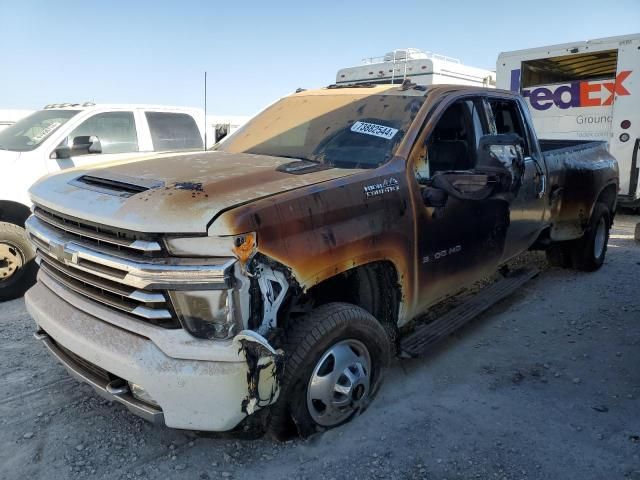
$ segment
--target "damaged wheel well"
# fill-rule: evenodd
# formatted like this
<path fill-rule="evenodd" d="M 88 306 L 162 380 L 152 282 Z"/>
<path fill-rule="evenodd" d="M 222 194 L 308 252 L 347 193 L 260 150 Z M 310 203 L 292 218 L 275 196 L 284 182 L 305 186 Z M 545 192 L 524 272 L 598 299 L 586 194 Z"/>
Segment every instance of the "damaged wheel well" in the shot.
<path fill-rule="evenodd" d="M 314 308 L 321 305 L 334 302 L 344 302 L 359 306 L 373 315 L 384 327 L 391 340 L 395 343 L 397 339 L 397 327 L 398 315 L 401 298 L 401 289 L 398 279 L 398 274 L 394 265 L 387 261 L 380 261 L 360 266 L 346 271 L 322 282 L 310 289 L 306 295 Z"/>

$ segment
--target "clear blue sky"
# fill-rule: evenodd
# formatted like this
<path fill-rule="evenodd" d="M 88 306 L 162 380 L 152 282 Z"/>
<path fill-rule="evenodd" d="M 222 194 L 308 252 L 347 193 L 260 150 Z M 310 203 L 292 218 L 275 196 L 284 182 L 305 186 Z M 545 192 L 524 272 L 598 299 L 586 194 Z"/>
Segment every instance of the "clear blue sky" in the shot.
<path fill-rule="evenodd" d="M 333 83 L 338 68 L 358 64 L 363 57 L 377 56 L 395 48 L 415 47 L 460 58 L 466 64 L 494 70 L 498 52 L 557 43 L 640 32 L 640 0 L 565 0 L 493 1 L 489 0 L 409 1 L 348 0 L 296 1 L 129 1 L 0 0 L 0 108 L 38 108 L 52 102 L 91 100 L 106 103 L 151 103 L 202 106 L 202 72 L 209 71 L 209 112 L 223 114 L 251 114 L 277 98 L 299 87 L 316 87 Z"/>

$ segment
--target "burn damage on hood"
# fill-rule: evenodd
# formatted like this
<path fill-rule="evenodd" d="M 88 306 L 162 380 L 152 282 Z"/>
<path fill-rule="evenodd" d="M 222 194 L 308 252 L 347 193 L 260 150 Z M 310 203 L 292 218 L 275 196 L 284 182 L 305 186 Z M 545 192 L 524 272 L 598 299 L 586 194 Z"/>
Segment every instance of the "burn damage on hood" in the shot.
<path fill-rule="evenodd" d="M 143 233 L 206 233 L 209 226 L 220 213 L 260 199 L 359 173 L 361 169 L 320 168 L 315 162 L 293 161 L 289 158 L 249 154 L 218 152 L 189 152 L 169 155 L 163 153 L 142 161 L 107 164 L 90 170 L 69 170 L 37 182 L 30 190 L 33 202 L 75 218 L 82 218 L 90 222 Z"/>

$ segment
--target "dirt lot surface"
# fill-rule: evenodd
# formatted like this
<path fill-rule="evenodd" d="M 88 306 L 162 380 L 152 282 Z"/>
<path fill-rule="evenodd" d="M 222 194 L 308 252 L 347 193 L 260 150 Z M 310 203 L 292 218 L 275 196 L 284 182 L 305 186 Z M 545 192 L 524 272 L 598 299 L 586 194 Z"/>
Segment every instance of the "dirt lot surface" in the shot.
<path fill-rule="evenodd" d="M 593 275 L 551 268 L 444 343 L 425 359 L 395 362 L 380 393 L 368 411 L 349 424 L 306 441 L 296 440 L 280 444 L 265 438 L 249 439 L 243 434 L 205 436 L 153 426 L 95 395 L 92 389 L 71 379 L 32 336 L 34 328 L 21 299 L 0 305 L 0 479 L 135 478 L 163 479 L 254 478 L 301 478 L 553 479 L 640 479 L 640 243 L 633 241 L 633 230 L 640 217 L 619 216 L 613 231 L 605 266 Z"/>

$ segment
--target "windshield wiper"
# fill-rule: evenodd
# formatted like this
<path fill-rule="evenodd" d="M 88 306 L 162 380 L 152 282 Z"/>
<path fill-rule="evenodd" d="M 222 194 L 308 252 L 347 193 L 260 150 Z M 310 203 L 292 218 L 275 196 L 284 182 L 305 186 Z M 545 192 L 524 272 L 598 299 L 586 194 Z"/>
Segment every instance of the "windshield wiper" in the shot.
<path fill-rule="evenodd" d="M 321 163 L 320 161 L 316 160 L 314 160 L 299 156 L 279 155 L 277 155 L 278 157 L 301 161 L 304 162 Z"/>

